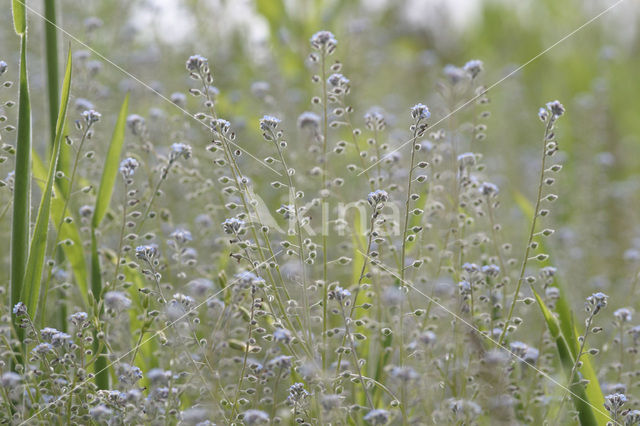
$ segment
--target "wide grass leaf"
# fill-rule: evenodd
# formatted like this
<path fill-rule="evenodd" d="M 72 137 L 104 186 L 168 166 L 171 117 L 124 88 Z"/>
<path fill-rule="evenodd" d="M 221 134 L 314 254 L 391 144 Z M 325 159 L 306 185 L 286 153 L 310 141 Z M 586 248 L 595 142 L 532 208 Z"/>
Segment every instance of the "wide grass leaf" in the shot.
<path fill-rule="evenodd" d="M 63 84 L 63 87 L 56 127 L 56 134 L 47 177 L 39 208 L 34 232 L 31 241 L 22 295 L 22 300 L 26 304 L 28 311 L 34 315 L 38 312 L 37 305 L 40 295 L 40 287 L 48 236 L 50 210 L 56 170 L 67 112 L 70 91 L 72 67 L 71 56 L 69 52 Z"/>
<path fill-rule="evenodd" d="M 575 363 L 575 358 L 571 352 L 569 345 L 562 334 L 557 319 L 553 314 L 546 306 L 543 301 L 534 289 L 531 289 L 541 310 L 548 329 L 556 345 L 561 363 L 568 379 Z M 601 422 L 596 419 L 596 413 L 600 413 L 601 416 L 605 416 L 603 409 L 593 410 L 584 386 L 578 383 L 569 386 L 571 393 L 571 397 L 578 414 L 582 426 L 607 424 Z"/>
<path fill-rule="evenodd" d="M 31 110 L 27 72 L 26 51 L 27 38 L 26 34 L 21 36 L 20 58 L 19 97 L 16 159 L 15 170 L 13 201 L 13 211 L 11 241 L 11 305 L 18 303 L 22 292 L 27 260 L 29 252 L 30 225 L 31 181 Z M 14 1 L 14 18 L 16 10 Z"/>
<path fill-rule="evenodd" d="M 125 135 L 126 121 L 129 99 L 129 94 L 127 94 L 120 110 L 109 147 L 98 191 L 94 213 L 92 221 L 92 228 L 97 228 L 104 217 L 109 205 L 119 166 L 119 161 L 124 141 Z"/>
<path fill-rule="evenodd" d="M 27 28 L 26 19 L 26 8 L 24 2 L 25 0 L 12 0 L 12 9 L 14 26 L 15 32 L 19 35 L 24 36 L 26 32 L 26 26 Z"/>
<path fill-rule="evenodd" d="M 75 221 L 69 223 L 63 220 L 63 210 L 65 207 L 66 201 L 64 193 L 58 182 L 55 181 L 50 215 L 52 223 L 57 224 L 63 222 L 57 239 L 61 244 L 65 257 L 69 262 L 77 285 L 86 305 L 88 301 L 87 296 L 88 274 L 81 237 L 80 233 Z M 42 190 L 44 190 L 47 174 L 47 170 L 44 164 L 35 151 L 32 152 L 33 158 L 33 177 L 39 184 Z"/>

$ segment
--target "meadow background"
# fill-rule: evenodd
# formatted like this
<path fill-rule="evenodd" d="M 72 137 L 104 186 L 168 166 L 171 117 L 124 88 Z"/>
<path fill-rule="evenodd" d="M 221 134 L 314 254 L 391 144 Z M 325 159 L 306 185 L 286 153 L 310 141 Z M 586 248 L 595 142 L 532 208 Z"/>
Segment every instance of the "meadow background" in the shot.
<path fill-rule="evenodd" d="M 193 159 L 181 161 L 177 177 L 167 179 L 153 207 L 161 216 L 145 229 L 166 239 L 176 227 L 188 228 L 197 244 L 199 269 L 181 264 L 163 273 L 165 281 L 174 277 L 184 285 L 199 274 L 218 286 L 221 272 L 229 278 L 241 270 L 230 258 L 218 225 L 232 214 L 224 211 L 227 200 L 216 180 L 225 173 L 216 171 L 206 150 L 213 136 L 199 122 L 171 104 L 170 98 L 192 114 L 202 110 L 201 99 L 190 96 L 187 89 L 195 86 L 184 66 L 191 54 L 206 56 L 214 77 L 216 111 L 238 132 L 238 144 L 259 159 L 275 155 L 258 124 L 264 114 L 278 116 L 287 135 L 289 162 L 305 191 L 314 185 L 307 172 L 319 164 L 307 152 L 310 136 L 296 127 L 299 115 L 307 110 L 321 112 L 310 100 L 320 94 L 310 77 L 318 71 L 309 60 L 310 37 L 319 30 L 332 31 L 339 43 L 330 60 L 342 62 L 341 73 L 351 80 L 348 102 L 354 108 L 353 125 L 365 129 L 364 114 L 375 106 L 385 110 L 386 142 L 392 147 L 407 141 L 410 108 L 419 102 L 429 106 L 435 122 L 452 111 L 445 65 L 462 66 L 473 58 L 483 61 L 483 72 L 473 81 L 488 87 L 484 139 L 467 141 L 464 136 L 477 113 L 473 103 L 432 128 L 460 134 L 460 150 L 481 153 L 482 175 L 500 188 L 497 214 L 502 242 L 512 244 L 511 295 L 529 230 L 528 203 L 535 203 L 539 170 L 540 139 L 544 130 L 537 117 L 538 109 L 556 98 L 567 108 L 555 131 L 560 150 L 553 159 L 564 167 L 551 191 L 558 197 L 544 226 L 557 231 L 544 244 L 579 328 L 583 325 L 585 297 L 600 291 L 609 295 L 607 310 L 597 320 L 606 332 L 588 338 L 601 352 L 591 360 L 605 395 L 615 392 L 619 377 L 614 363 L 624 358 L 627 409 L 638 408 L 637 365 L 633 351 L 620 356 L 619 326 L 613 314 L 618 308 L 638 309 L 637 288 L 640 269 L 640 59 L 639 4 L 626 0 L 493 87 L 491 86 L 615 3 L 611 1 L 384 1 L 284 1 L 179 1 L 57 0 L 57 24 L 103 57 L 58 31 L 58 68 L 61 83 L 68 45 L 74 62 L 66 132 L 79 139 L 73 125 L 89 103 L 102 114 L 87 150 L 95 152 L 92 159 L 83 160 L 76 190 L 91 184 L 92 188 L 76 195 L 68 208 L 80 228 L 87 266 L 92 260 L 90 220 L 81 218 L 80 207 L 93 204 L 115 124 L 126 92 L 130 94 L 128 112 L 145 118 L 144 138 L 127 127 L 124 152 L 146 159 L 140 188 L 152 188 L 173 143 L 184 141 L 193 146 Z M 51 145 L 44 19 L 29 11 L 27 48 L 34 149 L 43 161 L 48 159 Z M 557 414 L 560 424 L 575 422 L 576 417 L 554 411 L 575 409 L 571 404 L 542 405 L 523 413 L 495 417 L 483 402 L 481 414 L 455 420 L 431 414 L 443 409 L 439 403 L 404 417 L 380 396 L 381 407 L 393 411 L 390 422 L 401 423 L 486 424 L 493 422 L 539 424 Z M 5 315 L 9 314 L 10 257 L 13 156 L 0 165 L 0 218 L 0 241 L 8 242 L 0 257 L 0 282 L 5 290 Z M 15 84 L 0 91 L 0 102 L 17 101 L 20 39 L 14 32 L 9 3 L 0 10 L 0 59 L 9 63 L 3 78 Z M 286 201 L 271 182 L 284 179 L 245 154 L 237 162 L 272 213 Z M 118 173 L 111 204 L 99 233 L 102 237 L 100 262 L 111 265 L 119 244 L 122 184 Z M 547 329 L 539 306 L 520 304 L 516 313 L 523 321 L 517 340 L 539 341 Z M 62 310 L 64 316 L 81 309 L 83 297 L 69 265 L 58 252 L 59 269 L 65 272 L 67 302 Z M 335 190 L 342 201 L 365 200 L 371 189 L 365 179 L 340 171 L 346 182 Z M 566 384 L 552 339 L 542 369 Z M 165 366 L 150 346 L 138 364 L 145 374 L 152 368 L 177 369 L 178 361 Z M 52 292 L 43 324 L 62 329 L 57 293 Z M 559 402 L 563 393 L 539 375 L 531 386 Z M 456 274 L 429 282 L 434 272 L 416 272 L 415 279 L 424 279 L 426 290 L 437 284 L 456 286 Z M 355 258 L 351 238 L 329 238 L 336 254 Z M 367 410 L 355 411 L 333 423 L 363 424 Z M 347 289 L 353 284 L 352 265 L 332 277 Z M 35 223 L 42 187 L 34 179 L 31 223 Z M 10 125 L 16 126 L 18 108 L 0 107 Z M 2 143 L 16 146 L 16 131 L 1 130 Z M 357 160 L 352 152 L 330 164 L 337 169 Z M 637 335 L 621 332 L 627 348 L 635 348 Z M 175 404 L 187 411 L 197 398 L 189 395 Z M 331 129 L 331 146 L 350 132 Z M 27 6 L 44 15 L 42 1 L 28 1 Z M 426 308 L 430 301 L 416 295 L 414 308 Z M 314 412 L 303 421 L 320 424 L 323 416 Z M 364 397 L 353 389 L 354 403 L 366 406 Z M 163 423 L 187 421 L 166 413 Z M 400 163 L 409 161 L 409 146 L 401 151 Z M 135 311 L 126 325 L 133 336 Z M 236 414 L 235 409 L 219 424 L 226 424 Z M 446 325 L 451 319 L 442 313 L 438 321 Z M 143 278 L 125 278 L 137 287 Z M 150 416 L 129 422 L 155 422 Z M 214 225 L 204 229 L 204 214 Z M 451 398 L 446 389 L 436 398 Z M 48 256 L 56 235 L 50 234 Z M 172 249 L 162 242 L 161 253 Z M 403 189 L 391 198 L 402 199 Z M 97 415 L 91 421 L 107 421 Z"/>

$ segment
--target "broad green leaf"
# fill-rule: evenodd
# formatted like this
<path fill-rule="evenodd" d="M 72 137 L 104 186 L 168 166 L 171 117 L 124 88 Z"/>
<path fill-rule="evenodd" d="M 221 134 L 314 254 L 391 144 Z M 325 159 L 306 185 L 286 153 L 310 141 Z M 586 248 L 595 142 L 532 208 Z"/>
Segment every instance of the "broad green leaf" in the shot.
<path fill-rule="evenodd" d="M 15 32 L 19 35 L 24 36 L 26 32 L 26 9 L 25 2 L 28 0 L 12 0 L 12 9 L 14 26 Z"/>
<path fill-rule="evenodd" d="M 14 305 L 19 302 L 22 291 L 29 251 L 30 224 L 31 180 L 31 112 L 26 59 L 26 47 L 27 39 L 25 34 L 21 38 L 20 62 L 18 124 L 17 133 L 17 143 L 13 200 L 13 211 L 11 241 L 11 304 Z"/>
<path fill-rule="evenodd" d="M 118 171 L 120 157 L 124 141 L 126 125 L 126 121 L 129 99 L 129 94 L 127 94 L 121 107 L 111 140 L 108 151 L 97 196 L 92 222 L 92 228 L 96 229 L 104 217 L 109 205 Z"/>
<path fill-rule="evenodd" d="M 37 306 L 40 295 L 40 287 L 47 243 L 51 201 L 59 152 L 62 141 L 64 126 L 69 98 L 72 68 L 71 55 L 69 51 L 62 93 L 56 127 L 56 134 L 47 177 L 38 212 L 35 229 L 31 241 L 30 250 L 22 294 L 22 299 L 33 316 L 38 312 Z"/>

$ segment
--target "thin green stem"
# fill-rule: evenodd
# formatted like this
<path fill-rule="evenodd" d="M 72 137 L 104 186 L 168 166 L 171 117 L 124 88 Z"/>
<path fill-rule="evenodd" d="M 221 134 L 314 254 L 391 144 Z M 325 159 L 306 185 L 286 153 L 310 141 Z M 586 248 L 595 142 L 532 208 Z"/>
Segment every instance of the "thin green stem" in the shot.
<path fill-rule="evenodd" d="M 546 148 L 547 137 L 553 125 L 553 118 L 549 118 L 544 134 L 542 148 L 541 166 L 535 207 L 533 213 L 532 221 L 527 243 L 523 257 L 519 276 L 516 287 L 506 320 L 502 331 L 498 340 L 498 346 L 502 345 L 505 336 L 513 314 L 523 280 L 529 258 L 529 255 L 535 232 L 541 202 L 546 160 L 547 155 Z"/>

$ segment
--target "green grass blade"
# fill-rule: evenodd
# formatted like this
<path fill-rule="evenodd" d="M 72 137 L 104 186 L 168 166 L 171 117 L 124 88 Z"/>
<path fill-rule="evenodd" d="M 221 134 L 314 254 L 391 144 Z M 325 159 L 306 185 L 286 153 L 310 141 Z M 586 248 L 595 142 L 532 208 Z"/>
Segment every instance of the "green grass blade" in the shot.
<path fill-rule="evenodd" d="M 558 321 L 544 303 L 536 291 L 532 287 L 532 291 L 541 310 L 549 331 L 556 344 L 561 364 L 568 378 L 569 378 L 575 362 L 575 357 L 571 352 L 569 345 L 562 334 Z M 582 426 L 607 424 L 596 419 L 596 414 L 600 411 L 594 411 L 591 406 L 592 402 L 589 399 L 584 386 L 576 383 L 570 386 L 572 400 L 579 416 L 580 422 Z M 605 416 L 601 412 L 600 416 Z"/>
<path fill-rule="evenodd" d="M 31 193 L 30 189 L 31 177 L 31 112 L 27 73 L 26 50 L 26 35 L 21 36 L 21 48 L 19 96 L 17 143 L 13 200 L 13 211 L 11 241 L 11 304 L 16 305 L 22 293 L 23 283 L 29 250 L 30 222 L 30 201 Z"/>
<path fill-rule="evenodd" d="M 26 8 L 23 2 L 24 0 L 12 0 L 12 8 L 14 27 L 16 34 L 24 36 L 26 32 Z"/>
<path fill-rule="evenodd" d="M 62 220 L 63 211 L 65 204 L 65 197 L 59 185 L 55 181 L 50 215 L 52 223 L 57 224 L 62 221 L 62 226 L 57 241 L 68 241 L 70 244 L 62 244 L 62 248 L 66 259 L 70 262 L 71 268 L 85 304 L 88 304 L 87 291 L 88 276 L 86 263 L 84 255 L 83 246 L 79 231 L 75 222 L 68 223 Z M 32 152 L 33 158 L 33 177 L 39 184 L 42 190 L 44 190 L 47 171 L 44 164 L 35 151 Z"/>
<path fill-rule="evenodd" d="M 57 30 L 55 26 L 56 20 L 56 13 L 55 0 L 44 0 L 44 21 L 46 72 L 46 77 L 48 97 L 49 119 L 51 138 L 51 142 L 53 146 L 55 140 L 57 127 L 59 91 L 58 48 Z"/>
<path fill-rule="evenodd" d="M 22 292 L 22 299 L 34 318 L 38 312 L 37 306 L 41 289 L 41 281 L 48 236 L 48 229 L 53 188 L 58 158 L 63 135 L 64 125 L 66 118 L 70 91 L 72 67 L 71 56 L 69 52 L 63 85 L 62 96 L 60 100 L 59 114 L 57 118 L 56 134 L 47 177 L 38 212 L 35 229 L 31 240 L 30 249 Z"/>
<path fill-rule="evenodd" d="M 95 228 L 91 228 L 91 280 L 93 297 L 95 310 L 98 311 L 99 302 L 101 297 L 102 289 L 100 262 Z M 100 347 L 100 342 L 94 332 L 94 353 L 99 356 L 94 363 L 95 383 L 99 389 L 109 389 L 109 374 L 106 356 L 106 349 Z M 97 311 L 95 315 L 100 315 Z"/>
<path fill-rule="evenodd" d="M 129 94 L 127 94 L 120 110 L 108 151 L 97 196 L 96 203 L 92 220 L 92 228 L 97 228 L 104 217 L 109 205 L 118 171 L 120 157 L 124 141 L 127 114 L 129 99 Z"/>

